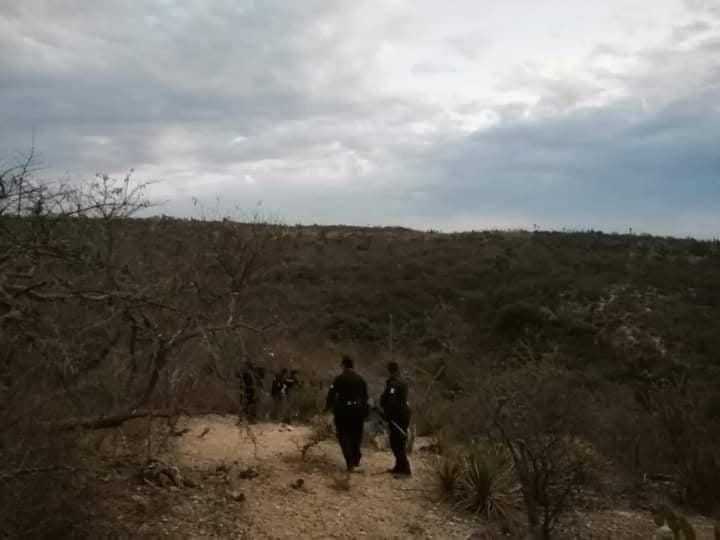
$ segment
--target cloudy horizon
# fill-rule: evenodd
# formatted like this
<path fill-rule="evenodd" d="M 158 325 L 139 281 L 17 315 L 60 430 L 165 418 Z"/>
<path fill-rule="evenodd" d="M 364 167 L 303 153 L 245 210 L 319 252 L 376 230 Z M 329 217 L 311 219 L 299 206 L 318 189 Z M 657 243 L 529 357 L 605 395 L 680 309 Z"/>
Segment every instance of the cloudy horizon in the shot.
<path fill-rule="evenodd" d="M 595 6 L 584 2 L 512 0 L 484 4 L 470 0 L 334 0 L 102 1 L 0 0 L 0 158 L 8 159 L 34 141 L 47 176 L 87 177 L 99 172 L 122 175 L 132 168 L 138 181 L 154 180 L 150 196 L 167 202 L 155 212 L 187 218 L 219 207 L 223 213 L 250 212 L 261 201 L 262 209 L 288 223 L 399 226 L 450 231 L 495 228 L 588 229 L 708 238 L 720 238 L 720 0 L 611 0 Z"/>

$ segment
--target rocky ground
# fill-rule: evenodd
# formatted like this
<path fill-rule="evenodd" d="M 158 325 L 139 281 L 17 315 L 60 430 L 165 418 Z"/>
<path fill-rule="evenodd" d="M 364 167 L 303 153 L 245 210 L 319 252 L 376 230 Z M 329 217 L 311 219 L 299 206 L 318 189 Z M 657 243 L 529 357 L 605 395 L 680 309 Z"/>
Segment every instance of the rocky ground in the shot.
<path fill-rule="evenodd" d="M 432 454 L 422 449 L 431 442 L 418 439 L 413 457 L 414 475 L 408 479 L 395 478 L 383 472 L 392 465 L 391 453 L 370 447 L 364 450 L 364 473 L 347 475 L 343 470 L 341 453 L 333 440 L 326 440 L 312 447 L 303 458 L 300 448 L 311 436 L 310 428 L 266 423 L 250 426 L 238 426 L 232 417 L 207 416 L 185 420 L 179 427 L 183 435 L 173 438 L 172 450 L 161 461 L 172 466 L 163 474 L 162 465 L 147 470 L 145 476 L 135 480 L 131 493 L 126 490 L 110 501 L 115 522 L 105 524 L 116 538 L 274 538 L 374 538 L 497 538 L 501 535 L 473 516 L 455 511 L 438 498 L 431 468 Z M 572 512 L 564 520 L 558 537 L 597 539 L 634 538 L 652 539 L 655 530 L 650 513 L 620 509 Z M 713 538 L 710 521 L 698 519 L 693 521 L 700 538 Z M 109 483 L 127 485 L 126 478 L 106 478 Z"/>

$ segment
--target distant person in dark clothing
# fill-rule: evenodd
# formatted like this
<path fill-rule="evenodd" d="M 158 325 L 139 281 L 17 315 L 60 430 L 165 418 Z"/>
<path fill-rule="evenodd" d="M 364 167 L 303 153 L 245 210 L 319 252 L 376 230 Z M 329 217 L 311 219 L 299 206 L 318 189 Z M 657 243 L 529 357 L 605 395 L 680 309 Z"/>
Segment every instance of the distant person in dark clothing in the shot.
<path fill-rule="evenodd" d="M 288 368 L 282 368 L 276 375 L 272 381 L 271 390 L 271 395 L 274 401 L 280 401 L 285 396 L 287 387 L 286 382 L 288 375 Z"/>
<path fill-rule="evenodd" d="M 296 390 L 301 387 L 301 383 L 298 370 L 294 368 L 290 373 L 285 380 L 285 391 L 288 396 Z"/>
<path fill-rule="evenodd" d="M 384 418 L 388 423 L 390 445 L 395 458 L 395 466 L 387 472 L 411 476 L 411 469 L 407 454 L 407 446 L 411 412 L 408 402 L 408 384 L 401 378 L 399 366 L 396 362 L 389 362 L 387 366 L 389 377 L 386 383 L 386 387 L 380 399 L 380 403 Z"/>
<path fill-rule="evenodd" d="M 254 423 L 257 421 L 259 394 L 263 387 L 264 369 L 256 366 L 251 360 L 247 360 L 242 374 L 243 388 L 243 393 L 242 400 L 244 413 L 249 422 Z"/>
<path fill-rule="evenodd" d="M 364 422 L 369 413 L 367 385 L 364 379 L 354 371 L 354 361 L 348 356 L 344 356 L 342 360 L 343 372 L 335 378 L 327 394 L 326 411 L 332 410 L 334 414 L 334 419 L 337 437 L 349 472 L 357 471 L 362 457 L 360 448 L 362 442 Z"/>
<path fill-rule="evenodd" d="M 296 394 L 298 390 L 302 385 L 299 374 L 298 369 L 294 369 L 286 377 L 284 382 L 285 386 L 285 390 L 286 404 L 284 408 L 284 422 L 288 424 L 292 423 L 293 420 L 298 418 L 299 414 L 298 407 L 300 405 L 298 401 L 292 402 L 292 399 Z"/>
<path fill-rule="evenodd" d="M 275 376 L 271 385 L 271 396 L 273 400 L 273 418 L 276 420 L 284 421 L 286 404 L 287 384 L 288 371 L 287 368 L 282 368 Z"/>

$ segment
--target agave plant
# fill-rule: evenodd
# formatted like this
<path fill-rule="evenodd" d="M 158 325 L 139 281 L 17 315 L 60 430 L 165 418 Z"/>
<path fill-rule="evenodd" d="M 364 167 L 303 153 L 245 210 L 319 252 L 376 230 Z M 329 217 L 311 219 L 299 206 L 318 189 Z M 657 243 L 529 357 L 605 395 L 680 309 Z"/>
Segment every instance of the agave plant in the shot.
<path fill-rule="evenodd" d="M 466 509 L 482 515 L 489 521 L 507 523 L 515 521 L 518 505 L 520 501 L 520 487 L 515 477 L 511 459 L 502 447 L 491 444 L 476 443 L 468 449 L 464 457 L 458 488 L 458 502 Z"/>

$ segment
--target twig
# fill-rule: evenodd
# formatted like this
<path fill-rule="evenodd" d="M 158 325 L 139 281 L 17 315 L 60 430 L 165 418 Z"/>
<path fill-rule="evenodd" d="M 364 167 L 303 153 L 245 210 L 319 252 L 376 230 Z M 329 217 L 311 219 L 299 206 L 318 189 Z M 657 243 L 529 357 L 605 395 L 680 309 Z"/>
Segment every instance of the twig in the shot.
<path fill-rule="evenodd" d="M 27 468 L 22 468 L 7 472 L 0 473 L 0 480 L 12 480 L 36 474 L 40 474 L 50 472 L 73 472 L 86 471 L 90 469 L 67 466 L 54 465 L 52 466 L 47 466 Z"/>

